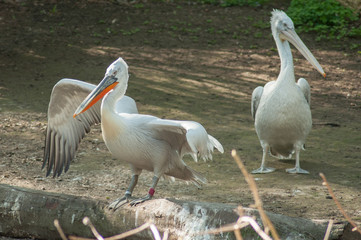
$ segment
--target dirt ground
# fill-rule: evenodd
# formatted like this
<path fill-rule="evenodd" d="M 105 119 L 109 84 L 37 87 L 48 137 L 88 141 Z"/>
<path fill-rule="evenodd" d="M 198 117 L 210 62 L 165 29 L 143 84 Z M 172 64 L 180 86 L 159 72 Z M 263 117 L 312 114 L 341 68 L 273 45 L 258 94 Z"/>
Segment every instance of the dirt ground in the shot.
<path fill-rule="evenodd" d="M 257 7 L 236 7 L 226 8 L 214 6 L 193 4 L 188 1 L 131 1 L 31 1 L 21 0 L 17 1 L 0 1 L 0 183 L 83 196 L 109 201 L 123 195 L 131 176 L 128 165 L 113 159 L 104 144 L 99 126 L 95 126 L 82 142 L 69 171 L 58 178 L 45 178 L 45 172 L 41 170 L 45 131 L 47 123 L 47 106 L 52 88 L 57 81 L 65 77 L 78 79 L 97 84 L 102 78 L 108 65 L 121 55 L 129 64 L 130 78 L 127 94 L 135 99 L 140 112 L 157 116 L 161 118 L 198 121 L 224 145 L 225 154 L 215 153 L 213 161 L 195 163 L 188 157 L 185 162 L 205 175 L 210 182 L 201 189 L 178 180 L 174 182 L 163 180 L 159 183 L 155 197 L 228 203 L 249 206 L 253 200 L 245 180 L 230 154 L 235 148 L 250 171 L 259 167 L 262 153 L 250 113 L 250 98 L 254 88 L 276 79 L 279 72 L 280 62 L 269 24 L 270 12 L 274 8 L 287 10 L 290 1 L 278 1 Z M 321 184 L 320 172 L 325 174 L 346 212 L 357 222 L 361 222 L 361 43 L 361 39 L 349 39 L 342 41 L 314 41 L 316 34 L 299 33 L 301 38 L 321 64 L 328 76 L 324 78 L 293 48 L 296 79 L 303 76 L 311 84 L 313 127 L 306 144 L 306 151 L 301 153 L 301 167 L 310 171 L 310 175 L 289 175 L 284 170 L 294 166 L 294 160 L 280 160 L 268 157 L 268 165 L 277 169 L 273 174 L 255 175 L 264 206 L 267 211 L 293 216 L 322 220 L 334 219 L 338 222 L 343 220 L 326 190 Z M 134 193 L 138 196 L 146 194 L 151 182 L 152 174 L 144 172 Z"/>

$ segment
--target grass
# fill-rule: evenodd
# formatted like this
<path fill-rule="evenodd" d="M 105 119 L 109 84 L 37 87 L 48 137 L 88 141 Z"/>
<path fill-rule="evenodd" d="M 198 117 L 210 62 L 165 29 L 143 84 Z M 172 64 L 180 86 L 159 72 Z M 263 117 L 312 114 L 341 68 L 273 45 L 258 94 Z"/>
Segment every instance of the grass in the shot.
<path fill-rule="evenodd" d="M 360 16 L 347 7 L 345 7 L 335 0 L 324 0 L 326 1 L 310 0 L 305 5 L 303 0 L 292 0 L 287 12 L 293 21 L 298 30 L 302 32 L 316 32 L 318 36 L 316 40 L 329 39 L 341 39 L 347 37 L 361 37 L 361 27 L 357 27 L 351 26 L 353 22 L 358 20 Z"/>
<path fill-rule="evenodd" d="M 207 4 L 218 5 L 222 7 L 241 6 L 259 6 L 269 1 L 267 0 L 196 0 L 196 2 L 201 2 L 199 3 Z"/>

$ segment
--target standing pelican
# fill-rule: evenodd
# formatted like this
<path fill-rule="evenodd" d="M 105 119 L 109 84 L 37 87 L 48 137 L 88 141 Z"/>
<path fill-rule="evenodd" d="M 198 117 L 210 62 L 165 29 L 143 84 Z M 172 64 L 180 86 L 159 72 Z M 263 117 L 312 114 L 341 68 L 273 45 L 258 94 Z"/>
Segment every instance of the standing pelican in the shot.
<path fill-rule="evenodd" d="M 124 96 L 128 82 L 128 67 L 123 59 L 119 58 L 108 67 L 104 77 L 97 87 L 92 90 L 76 110 L 73 116 L 89 128 L 89 123 L 101 121 L 102 135 L 108 149 L 117 159 L 130 163 L 133 173 L 130 184 L 123 197 L 116 199 L 109 207 L 115 209 L 128 202 L 137 183 L 143 169 L 154 172 L 152 184 L 147 196 L 131 201 L 132 205 L 151 199 L 160 177 L 167 175 L 192 182 L 198 186 L 207 181 L 203 176 L 186 165 L 182 159 L 185 154 L 190 154 L 196 162 L 198 156 L 205 160 L 212 157 L 213 148 L 217 148 L 223 154 L 223 147 L 215 138 L 208 134 L 201 124 L 191 121 L 183 121 L 165 120 L 152 116 L 139 114 L 131 109 L 119 109 L 120 102 L 128 101 L 129 97 Z M 74 143 L 66 141 L 59 143 L 48 144 L 56 133 L 58 127 L 54 126 L 55 133 L 47 137 L 46 151 L 51 154 L 45 154 L 44 165 L 48 162 L 48 172 L 49 174 L 55 161 L 54 174 L 60 175 L 63 165 L 68 166 L 68 157 L 53 157 L 62 154 L 64 146 L 70 145 L 72 149 L 76 149 Z M 84 130 L 74 127 L 77 134 L 77 141 L 84 134 Z M 97 111 L 100 98 L 101 100 L 100 112 Z"/>
<path fill-rule="evenodd" d="M 282 11 L 276 10 L 272 11 L 271 24 L 272 33 L 276 43 L 281 61 L 281 71 L 276 81 L 269 82 L 263 87 L 259 86 L 253 91 L 252 96 L 251 112 L 255 122 L 255 128 L 263 150 L 262 163 L 259 169 L 252 171 L 252 173 L 266 173 L 273 172 L 275 168 L 266 167 L 265 162 L 267 153 L 280 158 L 290 158 L 294 152 L 296 156 L 296 163 L 294 168 L 285 170 L 289 173 L 301 173 L 308 174 L 309 172 L 300 168 L 299 156 L 300 150 L 304 148 L 304 144 L 312 126 L 312 120 L 310 106 L 310 87 L 308 83 L 304 78 L 300 78 L 296 84 L 294 73 L 294 69 L 292 55 L 289 42 L 293 44 L 312 65 L 325 77 L 323 69 L 315 58 L 295 32 L 292 20 Z"/>

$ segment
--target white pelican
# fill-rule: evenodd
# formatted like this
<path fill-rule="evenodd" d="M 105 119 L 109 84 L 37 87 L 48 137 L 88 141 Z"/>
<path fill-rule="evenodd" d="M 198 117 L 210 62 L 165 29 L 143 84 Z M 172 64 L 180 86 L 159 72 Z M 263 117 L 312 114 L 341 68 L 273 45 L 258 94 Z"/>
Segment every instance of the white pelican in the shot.
<path fill-rule="evenodd" d="M 300 168 L 299 155 L 301 149 L 304 149 L 304 144 L 312 126 L 312 120 L 310 106 L 310 87 L 308 83 L 304 78 L 300 78 L 296 84 L 294 73 L 294 69 L 292 55 L 289 42 L 293 44 L 312 65 L 325 77 L 323 69 L 315 58 L 295 32 L 292 20 L 282 11 L 275 10 L 272 12 L 271 23 L 272 33 L 276 43 L 281 61 L 281 71 L 276 81 L 269 82 L 263 87 L 259 86 L 253 91 L 252 96 L 251 110 L 255 123 L 255 128 L 263 150 L 262 163 L 259 169 L 252 171 L 252 173 L 268 173 L 274 171 L 274 168 L 266 167 L 265 162 L 267 153 L 280 158 L 290 158 L 295 152 L 296 160 L 295 168 L 285 170 L 289 173 L 302 173 L 307 174 L 309 172 Z"/>
<path fill-rule="evenodd" d="M 48 121 L 44 154 L 43 168 L 47 165 L 47 177 L 53 169 L 53 177 L 60 176 L 63 170 L 67 173 L 71 161 L 74 157 L 81 139 L 89 132 L 92 125 L 101 121 L 100 110 L 100 102 L 96 104 L 85 113 L 80 116 L 76 119 L 73 118 L 73 114 L 82 101 L 95 89 L 96 85 L 90 84 L 82 81 L 71 79 L 61 79 L 53 88 L 48 108 Z M 125 96 L 118 101 L 116 107 L 118 112 L 134 113 L 138 113 L 135 101 L 131 97 Z"/>
<path fill-rule="evenodd" d="M 61 107 L 53 103 L 53 92 L 49 107 L 55 110 L 49 110 L 49 128 L 46 143 L 44 162 L 44 167 L 47 163 L 49 174 L 54 164 L 54 175 L 60 175 L 64 164 L 68 168 L 69 162 L 74 156 L 74 152 L 81 138 L 89 128 L 92 123 L 101 121 L 102 135 L 107 147 L 115 158 L 130 163 L 133 173 L 130 184 L 123 197 L 119 198 L 110 204 L 110 208 L 116 209 L 129 201 L 134 188 L 143 169 L 154 172 L 153 181 L 148 193 L 144 198 L 136 199 L 130 203 L 134 205 L 143 202 L 152 198 L 160 177 L 166 175 L 192 182 L 198 186 L 207 181 L 203 176 L 186 165 L 182 159 L 185 154 L 190 154 L 196 162 L 198 156 L 205 160 L 212 157 L 213 148 L 217 148 L 223 154 L 223 147 L 215 138 L 208 134 L 201 124 L 191 121 L 184 121 L 164 120 L 153 116 L 138 114 L 134 102 L 128 97 L 124 96 L 127 88 L 128 78 L 128 67 L 123 59 L 119 58 L 108 67 L 104 77 L 97 87 L 92 90 L 76 110 L 73 117 L 80 120 L 70 120 L 69 116 L 75 105 L 79 105 L 79 99 L 84 99 L 84 93 L 76 97 L 76 92 L 71 94 L 75 100 L 68 107 L 64 102 Z M 58 129 L 64 130 L 58 126 L 62 124 L 72 126 L 73 137 L 59 135 Z M 68 122 L 64 123 L 53 115 L 50 111 L 61 112 L 62 118 L 66 115 Z M 127 106 L 128 102 L 132 107 L 120 109 L 119 106 Z M 63 151 L 70 148 L 72 152 L 68 153 Z M 99 99 L 103 99 L 99 110 Z M 71 110 L 64 110 L 60 108 L 71 108 Z M 54 137 L 61 140 L 53 141 Z M 68 103 L 72 100 L 68 97 Z M 67 139 L 75 139 L 70 141 Z"/>

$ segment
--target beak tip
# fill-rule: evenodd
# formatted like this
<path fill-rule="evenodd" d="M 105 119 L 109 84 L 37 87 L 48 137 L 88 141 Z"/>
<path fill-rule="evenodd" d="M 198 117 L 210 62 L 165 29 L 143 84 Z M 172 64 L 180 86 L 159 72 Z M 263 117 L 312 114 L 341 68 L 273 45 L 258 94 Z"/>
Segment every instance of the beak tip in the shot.
<path fill-rule="evenodd" d="M 79 114 L 74 113 L 73 118 L 77 118 L 75 117 Z"/>
<path fill-rule="evenodd" d="M 324 73 L 322 74 L 324 78 L 326 77 L 326 73 Z"/>

